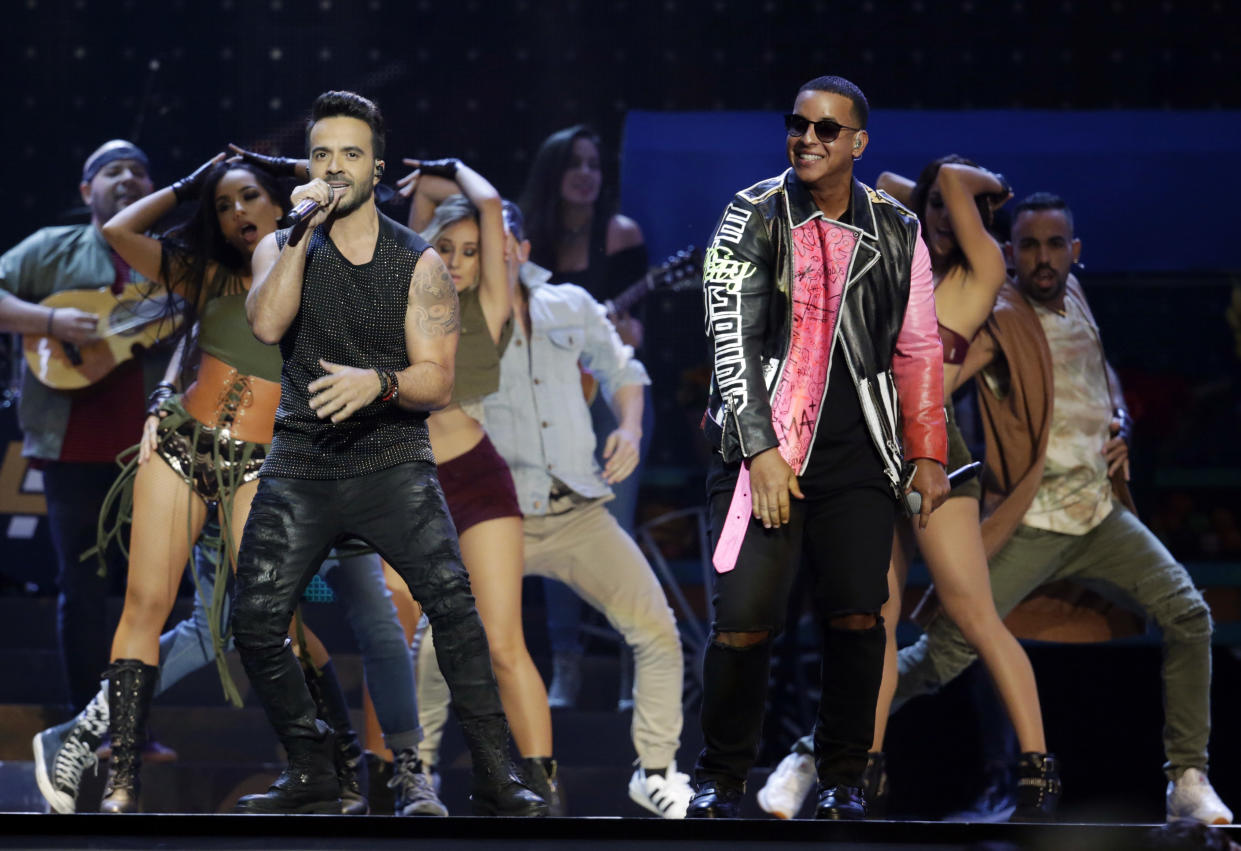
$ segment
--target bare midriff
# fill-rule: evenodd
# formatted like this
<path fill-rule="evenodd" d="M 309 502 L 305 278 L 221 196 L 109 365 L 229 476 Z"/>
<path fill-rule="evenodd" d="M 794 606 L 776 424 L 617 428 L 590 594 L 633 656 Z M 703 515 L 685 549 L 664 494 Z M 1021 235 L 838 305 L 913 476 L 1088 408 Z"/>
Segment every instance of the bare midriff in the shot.
<path fill-rule="evenodd" d="M 437 464 L 442 464 L 461 456 L 475 447 L 485 436 L 484 430 L 477 420 L 468 415 L 459 405 L 454 404 L 446 408 L 432 413 L 427 421 L 431 445 Z"/>

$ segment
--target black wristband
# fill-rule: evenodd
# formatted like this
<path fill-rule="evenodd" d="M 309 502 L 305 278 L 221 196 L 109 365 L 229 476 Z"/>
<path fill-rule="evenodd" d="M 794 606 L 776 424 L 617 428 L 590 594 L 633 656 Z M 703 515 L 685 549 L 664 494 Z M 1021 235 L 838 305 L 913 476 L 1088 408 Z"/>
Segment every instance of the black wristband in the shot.
<path fill-rule="evenodd" d="M 169 382 L 160 382 L 152 391 L 148 397 L 148 406 L 145 412 L 150 416 L 159 416 L 163 403 L 175 394 L 175 387 Z"/>
<path fill-rule="evenodd" d="M 419 172 L 424 175 L 437 176 L 455 180 L 458 168 L 462 164 L 458 158 L 445 158 L 433 160 L 420 160 Z"/>

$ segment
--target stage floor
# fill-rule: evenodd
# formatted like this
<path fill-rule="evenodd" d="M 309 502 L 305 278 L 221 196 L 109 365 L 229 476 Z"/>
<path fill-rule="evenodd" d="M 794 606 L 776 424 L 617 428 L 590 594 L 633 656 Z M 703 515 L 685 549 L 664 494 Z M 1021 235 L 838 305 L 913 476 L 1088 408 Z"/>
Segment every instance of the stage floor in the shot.
<path fill-rule="evenodd" d="M 1135 851 L 1150 846 L 1153 824 L 1057 824 L 1039 825 L 896 821 L 837 823 L 802 820 L 666 821 L 655 819 L 586 818 L 513 820 L 468 818 L 418 819 L 392 817 L 188 815 L 135 815 L 131 816 L 0 814 L 0 847 L 11 849 L 257 849 L 276 851 L 286 849 L 355 849 L 427 847 L 450 849 L 512 848 L 516 849 L 653 847 L 755 849 L 777 846 L 782 849 L 819 848 L 826 842 L 843 849 L 890 849 L 905 848 L 1073 851 Z M 1228 827 L 1232 839 L 1241 840 L 1241 828 Z"/>

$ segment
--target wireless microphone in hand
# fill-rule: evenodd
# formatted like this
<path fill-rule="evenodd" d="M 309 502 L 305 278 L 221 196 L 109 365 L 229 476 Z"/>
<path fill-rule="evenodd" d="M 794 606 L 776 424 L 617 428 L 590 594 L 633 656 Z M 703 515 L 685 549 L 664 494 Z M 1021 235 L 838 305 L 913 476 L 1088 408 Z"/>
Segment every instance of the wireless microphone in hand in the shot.
<path fill-rule="evenodd" d="M 310 198 L 305 199 L 298 203 L 287 215 L 287 220 L 290 226 L 295 226 L 299 225 L 314 215 L 323 206 L 330 206 L 334 197 L 334 190 L 329 186 L 330 197 L 326 205 L 321 205 L 317 200 Z"/>
<path fill-rule="evenodd" d="M 981 470 L 982 462 L 974 461 L 948 474 L 948 481 L 950 490 L 976 477 Z M 921 511 L 922 499 L 920 493 L 911 490 L 905 493 L 902 502 L 902 508 L 905 516 L 912 517 L 919 515 Z M 907 489 L 913 481 L 912 472 L 907 478 L 904 484 Z"/>

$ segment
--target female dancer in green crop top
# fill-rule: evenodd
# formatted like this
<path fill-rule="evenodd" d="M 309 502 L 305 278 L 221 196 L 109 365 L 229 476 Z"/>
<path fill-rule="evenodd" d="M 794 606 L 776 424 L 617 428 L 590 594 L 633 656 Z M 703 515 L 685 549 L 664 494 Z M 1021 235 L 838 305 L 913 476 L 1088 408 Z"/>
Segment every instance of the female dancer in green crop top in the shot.
<path fill-rule="evenodd" d="M 529 781 L 550 806 L 552 815 L 559 814 L 556 767 L 552 757 L 551 719 L 544 685 L 526 647 L 522 625 L 521 595 L 524 566 L 522 519 L 510 473 L 483 430 L 481 398 L 499 388 L 499 354 L 508 340 L 512 310 L 505 263 L 506 239 L 500 194 L 479 174 L 456 160 L 404 161 L 416 170 L 399 182 L 403 196 L 412 197 L 409 226 L 423 235 L 445 261 L 460 296 L 462 328 L 456 359 L 453 404 L 430 415 L 428 424 L 442 487 L 460 539 L 461 550 L 487 636 L 503 705 Z M 421 750 L 424 762 L 432 763 L 438 742 L 434 700 L 421 707 L 425 737 Z M 419 678 L 420 700 L 424 700 L 423 680 Z"/>
<path fill-rule="evenodd" d="M 137 806 L 139 762 L 146 717 L 158 675 L 160 633 L 174 604 L 184 567 L 205 523 L 209 502 L 216 502 L 226 563 L 232 566 L 273 425 L 280 394 L 280 351 L 255 340 L 244 317 L 244 299 L 250 282 L 249 259 L 256 242 L 276 229 L 285 195 L 274 178 L 261 168 L 238 162 L 222 165 L 222 153 L 186 178 L 131 205 L 104 226 L 104 236 L 118 253 L 147 279 L 164 283 L 181 298 L 182 335 L 197 332 L 196 347 L 182 344 L 180 350 L 199 354 L 196 381 L 179 397 L 170 381 L 155 390 L 136 455 L 124 469 L 113 494 L 123 518 L 132 517 L 126 599 L 112 645 L 106 700 L 97 697 L 76 720 L 75 730 L 111 725 L 113 752 L 102 812 L 134 812 Z M 46 770 L 39 786 L 55 810 L 72 812 L 77 776 L 57 769 L 71 748 L 62 748 L 55 754 L 36 754 L 36 762 Z M 202 198 L 189 221 L 160 240 L 148 235 L 148 230 L 180 202 Z M 215 655 L 228 698 L 241 704 L 224 664 L 224 637 L 214 633 Z M 319 640 L 304 628 L 299 635 L 317 667 L 329 659 Z M 226 582 L 214 582 L 210 624 L 219 624 Z M 122 535 L 120 523 L 109 535 Z M 36 736 L 36 751 L 44 736 Z"/>

